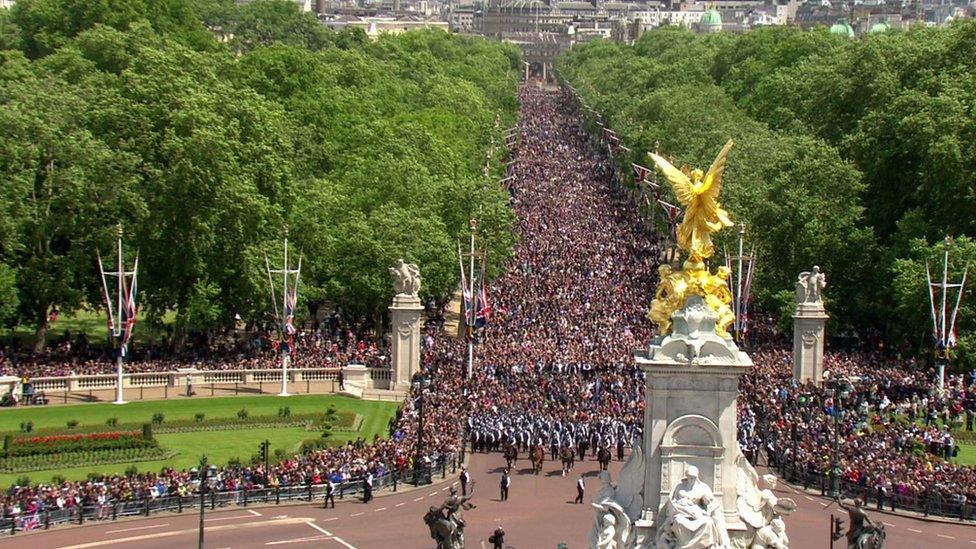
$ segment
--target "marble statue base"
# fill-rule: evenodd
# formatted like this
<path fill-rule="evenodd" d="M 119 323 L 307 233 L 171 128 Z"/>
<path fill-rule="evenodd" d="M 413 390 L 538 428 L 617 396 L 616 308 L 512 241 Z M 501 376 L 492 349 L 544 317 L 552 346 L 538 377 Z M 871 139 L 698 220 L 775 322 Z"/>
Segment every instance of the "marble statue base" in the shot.
<path fill-rule="evenodd" d="M 761 536 L 774 536 L 773 520 L 792 511 L 791 501 L 778 502 L 771 491 L 760 489 L 760 479 L 739 450 L 737 434 L 738 381 L 753 361 L 730 340 L 717 335 L 714 328 L 719 316 L 694 294 L 672 316 L 672 333 L 635 352 L 635 358 L 644 373 L 646 384 L 643 440 L 623 468 L 616 487 L 606 477 L 601 493 L 593 503 L 598 512 L 590 539 L 590 547 L 624 549 L 638 548 L 671 549 L 751 547 Z M 785 547 L 785 527 L 780 519 L 775 528 L 783 527 L 779 544 L 768 547 Z"/>
<path fill-rule="evenodd" d="M 412 376 L 420 371 L 421 359 L 420 355 L 421 341 L 421 316 L 424 310 L 420 300 L 416 295 L 398 294 L 394 297 L 392 306 L 390 307 L 392 327 L 391 364 L 391 375 L 388 389 L 398 391 L 409 391 Z"/>

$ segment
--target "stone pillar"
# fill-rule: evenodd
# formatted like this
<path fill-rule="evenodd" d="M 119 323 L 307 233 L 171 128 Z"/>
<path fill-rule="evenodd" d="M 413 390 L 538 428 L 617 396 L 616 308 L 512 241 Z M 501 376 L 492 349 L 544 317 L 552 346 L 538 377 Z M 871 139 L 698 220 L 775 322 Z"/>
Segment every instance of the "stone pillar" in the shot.
<path fill-rule="evenodd" d="M 701 481 L 708 485 L 721 506 L 730 538 L 746 531 L 746 525 L 741 521 L 737 507 L 737 472 L 741 456 L 737 439 L 737 412 L 738 380 L 752 364 L 751 359 L 732 342 L 717 335 L 713 329 L 717 316 L 697 295 L 688 299 L 684 308 L 673 316 L 674 328 L 670 335 L 651 343 L 648 349 L 635 352 L 635 359 L 644 372 L 646 384 L 643 451 L 646 461 L 643 483 L 643 510 L 636 524 L 640 539 L 653 540 L 659 525 L 659 515 L 676 485 L 682 481 L 687 465 L 698 467 Z"/>
<path fill-rule="evenodd" d="M 802 303 L 797 305 L 797 310 L 793 317 L 794 324 L 793 367 L 794 379 L 799 383 L 810 381 L 821 384 L 823 375 L 823 363 L 825 328 L 825 322 L 829 317 L 826 313 L 822 303 Z"/>
<path fill-rule="evenodd" d="M 361 398 L 368 385 L 368 371 L 366 366 L 361 364 L 348 364 L 342 368 L 344 389 L 339 390 L 339 393 Z"/>
<path fill-rule="evenodd" d="M 812 271 L 801 273 L 796 284 L 796 310 L 794 317 L 793 372 L 795 382 L 800 383 L 811 381 L 821 384 L 823 375 L 823 361 L 825 330 L 825 323 L 828 318 L 822 301 L 821 292 L 826 285 L 826 275 L 820 272 L 819 266 L 814 266 Z"/>
<path fill-rule="evenodd" d="M 420 320 L 424 309 L 419 298 L 415 295 L 401 294 L 396 295 L 390 308 L 393 333 L 392 337 L 390 390 L 409 391 L 412 376 L 420 371 L 420 359 L 421 325 Z"/>

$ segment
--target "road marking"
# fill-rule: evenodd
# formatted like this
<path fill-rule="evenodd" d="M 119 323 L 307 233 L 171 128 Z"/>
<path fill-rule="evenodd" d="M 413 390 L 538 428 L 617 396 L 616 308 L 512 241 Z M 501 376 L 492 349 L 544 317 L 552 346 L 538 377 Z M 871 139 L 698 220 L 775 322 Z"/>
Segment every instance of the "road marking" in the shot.
<path fill-rule="evenodd" d="M 261 513 L 254 510 L 248 510 L 248 512 L 255 516 L 259 517 L 263 515 Z"/>
<path fill-rule="evenodd" d="M 403 503 L 399 503 L 394 506 L 396 507 L 400 507 L 406 505 L 406 504 L 404 501 Z"/>
<path fill-rule="evenodd" d="M 327 522 L 332 521 L 339 520 L 339 517 L 330 517 L 332 518 L 322 519 L 322 522 Z"/>
<path fill-rule="evenodd" d="M 128 537 L 108 539 L 80 544 L 60 547 L 60 549 L 85 549 L 101 547 L 107 545 L 123 544 L 197 533 L 199 529 L 195 527 L 188 529 L 167 531 Z M 211 532 L 259 527 L 265 527 L 270 525 L 295 524 L 306 522 L 307 518 L 296 517 L 282 520 L 275 520 L 257 521 L 239 524 L 218 525 L 209 527 L 206 531 Z"/>
<path fill-rule="evenodd" d="M 815 499 L 809 496 L 804 496 L 807 500 L 811 501 L 815 501 L 813 500 Z"/>
<path fill-rule="evenodd" d="M 343 545 L 348 549 L 357 549 L 356 547 L 348 543 L 340 537 L 334 535 L 310 521 L 306 521 L 306 524 L 316 530 L 325 534 L 335 541 Z"/>
<path fill-rule="evenodd" d="M 895 527 L 895 524 L 890 523 L 886 522 L 881 522 L 886 526 L 891 527 Z"/>
<path fill-rule="evenodd" d="M 445 487 L 440 491 L 446 491 L 451 487 Z"/>
<path fill-rule="evenodd" d="M 299 543 L 313 541 L 325 540 L 330 539 L 330 536 L 319 535 L 318 536 L 314 536 L 284 540 L 269 542 L 265 543 L 265 546 L 284 545 L 284 544 Z"/>
<path fill-rule="evenodd" d="M 381 508 L 375 509 L 374 512 L 379 512 L 384 511 L 388 508 L 384 507 L 383 507 Z"/>
<path fill-rule="evenodd" d="M 129 528 L 114 530 L 106 531 L 105 534 L 111 534 L 132 531 L 147 529 L 161 528 L 162 527 L 169 526 L 169 522 L 164 524 L 147 526 Z"/>
<path fill-rule="evenodd" d="M 317 525 L 314 522 L 310 521 L 306 521 L 305 523 L 312 528 L 326 535 L 327 536 L 333 536 L 333 534 L 332 533 Z"/>
<path fill-rule="evenodd" d="M 918 533 L 922 533 L 922 531 L 920 530 L 910 528 L 906 529 L 911 532 Z"/>
<path fill-rule="evenodd" d="M 949 539 L 953 540 L 957 539 L 955 537 L 942 534 L 937 534 L 937 536 L 945 539 Z"/>
<path fill-rule="evenodd" d="M 277 515 L 272 518 L 276 520 L 284 519 L 288 517 L 288 515 Z"/>
<path fill-rule="evenodd" d="M 421 501 L 423 498 L 423 496 L 420 497 L 416 498 L 413 499 L 414 503 L 415 502 Z"/>
<path fill-rule="evenodd" d="M 357 513 L 350 515 L 350 517 L 355 517 L 360 516 L 364 514 L 364 512 L 361 512 Z"/>
<path fill-rule="evenodd" d="M 831 503 L 829 502 L 827 503 L 821 503 L 822 507 L 828 507 Z"/>
<path fill-rule="evenodd" d="M 217 517 L 213 518 L 205 519 L 205 522 L 218 521 L 228 520 L 241 519 L 249 519 L 253 517 L 246 515 L 238 515 L 240 516 L 222 517 Z"/>

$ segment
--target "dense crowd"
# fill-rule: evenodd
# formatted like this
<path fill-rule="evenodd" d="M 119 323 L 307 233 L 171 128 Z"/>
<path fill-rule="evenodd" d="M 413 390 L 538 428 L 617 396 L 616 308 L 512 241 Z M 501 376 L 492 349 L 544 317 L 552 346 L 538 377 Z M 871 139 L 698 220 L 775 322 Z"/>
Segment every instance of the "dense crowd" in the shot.
<path fill-rule="evenodd" d="M 631 444 L 640 433 L 643 416 L 643 378 L 632 357 L 632 349 L 646 344 L 652 326 L 645 316 L 656 279 L 659 249 L 620 185 L 600 143 L 582 129 L 571 97 L 526 87 L 521 93 L 520 141 L 513 152 L 516 167 L 509 183 L 519 239 L 509 270 L 488 289 L 494 314 L 479 338 L 472 380 L 465 379 L 466 344 L 431 327 L 424 339 L 424 364 L 432 385 L 417 384 L 396 415 L 389 440 L 353 444 L 293 456 L 270 467 L 239 465 L 221 467 L 216 479 L 218 489 L 319 484 L 327 479 L 346 480 L 414 467 L 420 404 L 424 406 L 424 438 L 420 454 L 428 461 L 459 450 L 467 440 L 478 450 L 490 450 L 510 441 L 522 450 L 540 443 L 553 453 L 561 445 L 608 447 Z M 829 376 L 846 376 L 852 387 L 837 400 L 829 388 L 792 383 L 789 351 L 774 343 L 773 320 L 757 315 L 754 333 L 763 344 L 750 351 L 756 366 L 740 380 L 739 443 L 749 456 L 765 453 L 785 457 L 811 473 L 829 473 L 835 416 L 841 439 L 841 475 L 850 482 L 908 496 L 936 493 L 945 498 L 965 497 L 976 503 L 975 469 L 949 463 L 957 443 L 945 426 L 964 417 L 970 426 L 976 405 L 976 385 L 951 376 L 945 394 L 935 392 L 931 372 L 912 362 L 870 354 L 829 354 L 826 365 Z M 159 474 L 108 477 L 84 483 L 68 482 L 58 486 L 12 487 L 4 499 L 7 513 L 25 513 L 42 506 L 58 507 L 193 492 L 197 481 L 192 471 L 165 471 Z M 381 349 L 344 330 L 337 339 L 334 331 L 304 334 L 296 352 L 297 365 L 384 361 Z M 208 369 L 275 364 L 272 349 L 262 347 L 217 359 L 205 352 L 193 361 Z M 31 371 L 85 372 L 102 366 L 55 359 L 30 362 Z M 26 362 L 7 357 L 1 368 L 21 372 Z M 148 369 L 173 367 L 163 359 L 145 359 Z"/>
<path fill-rule="evenodd" d="M 874 353 L 827 353 L 824 366 L 827 382 L 820 386 L 810 383 L 797 385 L 792 379 L 791 352 L 770 347 L 751 353 L 756 367 L 743 377 L 740 387 L 740 445 L 753 450 L 762 444 L 771 456 L 779 456 L 802 471 L 830 479 L 834 473 L 834 430 L 836 424 L 840 469 L 837 473 L 843 481 L 866 488 L 873 495 L 888 499 L 897 496 L 906 504 L 915 501 L 976 503 L 976 469 L 951 462 L 958 446 L 950 429 L 954 426 L 972 430 L 976 399 L 976 384 L 967 384 L 962 376 L 948 376 L 944 393 L 939 392 L 931 369 L 921 367 L 912 360 L 901 360 Z"/>
<path fill-rule="evenodd" d="M 125 364 L 125 372 L 132 373 L 163 372 L 189 368 L 201 370 L 234 370 L 280 368 L 279 349 L 274 332 L 250 330 L 226 337 L 209 344 L 205 341 L 176 355 L 162 346 L 137 347 Z M 112 348 L 88 345 L 85 337 L 71 338 L 70 335 L 51 348 L 39 353 L 0 346 L 0 375 L 15 375 L 28 378 L 107 374 L 117 371 Z M 371 338 L 362 336 L 348 327 L 330 330 L 324 323 L 319 330 L 300 330 L 291 338 L 292 368 L 337 368 L 353 363 L 376 367 L 388 366 L 389 362 L 384 350 Z"/>

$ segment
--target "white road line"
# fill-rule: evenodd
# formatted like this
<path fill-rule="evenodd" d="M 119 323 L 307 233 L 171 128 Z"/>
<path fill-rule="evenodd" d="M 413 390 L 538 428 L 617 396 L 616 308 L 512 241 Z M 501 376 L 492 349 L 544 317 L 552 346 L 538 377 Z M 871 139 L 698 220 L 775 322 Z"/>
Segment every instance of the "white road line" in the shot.
<path fill-rule="evenodd" d="M 361 513 L 356 513 L 349 516 L 351 517 L 355 517 L 360 516 L 364 514 L 364 512 L 359 512 Z"/>
<path fill-rule="evenodd" d="M 436 490 L 435 492 L 433 492 L 427 495 L 430 496 L 436 496 L 437 494 Z"/>
<path fill-rule="evenodd" d="M 895 527 L 895 524 L 890 523 L 886 522 L 883 522 L 884 525 L 890 527 Z"/>
<path fill-rule="evenodd" d="M 339 517 L 332 517 L 330 518 L 322 519 L 321 522 L 327 522 L 332 521 L 339 520 Z"/>
<path fill-rule="evenodd" d="M 421 501 L 423 498 L 423 496 L 420 497 L 416 498 L 413 499 L 414 503 L 415 502 Z"/>
<path fill-rule="evenodd" d="M 263 515 L 259 512 L 254 510 L 248 510 L 248 512 L 255 516 L 259 517 Z"/>
<path fill-rule="evenodd" d="M 151 529 L 165 527 L 170 525 L 166 522 L 165 524 L 137 527 L 106 531 L 105 534 L 111 534 L 125 532 L 147 529 Z"/>
<path fill-rule="evenodd" d="M 907 528 L 908 531 L 916 533 L 922 533 L 922 531 L 920 530 L 909 528 Z"/>
<path fill-rule="evenodd" d="M 338 542 L 344 546 L 348 549 L 357 549 L 356 547 L 348 543 L 344 540 L 337 536 L 335 536 L 331 539 Z"/>
<path fill-rule="evenodd" d="M 813 500 L 815 499 L 809 496 L 804 496 L 807 500 L 811 501 L 815 501 Z"/>
<path fill-rule="evenodd" d="M 384 507 L 380 507 L 382 508 L 375 509 L 374 512 L 379 512 L 384 511 L 388 508 Z"/>
<path fill-rule="evenodd" d="M 446 491 L 451 487 L 445 487 L 440 491 Z"/>
<path fill-rule="evenodd" d="M 309 521 L 304 522 L 309 526 L 318 531 L 328 536 L 333 536 L 333 534 L 332 533 L 317 525 L 313 522 Z"/>
<path fill-rule="evenodd" d="M 821 503 L 822 507 L 826 507 L 825 508 L 829 506 L 830 505 L 829 501 L 828 503 Z"/>
<path fill-rule="evenodd" d="M 220 517 L 205 519 L 205 522 L 220 521 L 226 520 L 243 519 L 248 519 L 253 517 L 246 515 L 240 515 L 238 516 L 224 517 Z"/>
<path fill-rule="evenodd" d="M 313 541 L 326 540 L 331 538 L 323 535 L 316 535 L 318 536 L 313 536 L 301 538 L 297 538 L 270 542 L 265 543 L 265 546 L 271 546 L 306 542 Z"/>
<path fill-rule="evenodd" d="M 406 504 L 404 501 L 403 503 L 399 503 L 394 506 L 396 507 L 400 507 L 406 505 Z"/>
<path fill-rule="evenodd" d="M 937 534 L 937 536 L 945 539 L 949 539 L 953 540 L 957 539 L 955 537 L 942 534 Z"/>

